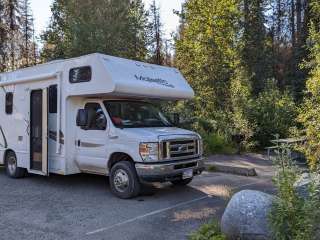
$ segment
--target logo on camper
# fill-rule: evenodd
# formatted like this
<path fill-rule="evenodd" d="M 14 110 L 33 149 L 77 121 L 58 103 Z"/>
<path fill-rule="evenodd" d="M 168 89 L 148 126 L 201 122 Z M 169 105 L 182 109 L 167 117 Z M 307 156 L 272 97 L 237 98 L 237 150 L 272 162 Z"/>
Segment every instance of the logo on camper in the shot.
<path fill-rule="evenodd" d="M 169 83 L 167 82 L 169 81 L 159 78 L 152 78 L 148 77 L 140 76 L 135 75 L 135 78 L 138 80 L 143 81 L 156 83 L 167 87 L 174 88 L 174 85 L 173 85 Z"/>

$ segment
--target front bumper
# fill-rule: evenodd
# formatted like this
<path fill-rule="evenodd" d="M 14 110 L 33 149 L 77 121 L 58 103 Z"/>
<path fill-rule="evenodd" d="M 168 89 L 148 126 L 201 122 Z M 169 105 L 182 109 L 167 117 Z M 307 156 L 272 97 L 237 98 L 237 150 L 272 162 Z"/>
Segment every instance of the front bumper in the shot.
<path fill-rule="evenodd" d="M 135 164 L 136 170 L 140 180 L 148 182 L 164 182 L 182 179 L 183 172 L 192 168 L 193 172 L 193 176 L 198 175 L 204 170 L 204 158 L 201 157 L 196 159 L 188 160 L 184 160 L 168 162 L 160 163 L 149 163 L 151 164 L 137 163 Z"/>

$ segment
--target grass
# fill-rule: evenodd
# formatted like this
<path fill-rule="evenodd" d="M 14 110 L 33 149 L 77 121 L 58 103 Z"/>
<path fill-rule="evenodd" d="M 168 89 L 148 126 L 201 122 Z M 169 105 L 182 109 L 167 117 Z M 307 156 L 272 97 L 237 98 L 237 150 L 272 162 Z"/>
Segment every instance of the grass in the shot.
<path fill-rule="evenodd" d="M 215 166 L 211 165 L 207 167 L 207 171 L 212 172 L 216 172 L 217 170 L 217 168 Z"/>
<path fill-rule="evenodd" d="M 222 234 L 220 229 L 220 225 L 218 221 L 212 221 L 207 224 L 202 225 L 199 230 L 195 232 L 190 235 L 189 240 L 226 240 L 226 236 Z"/>

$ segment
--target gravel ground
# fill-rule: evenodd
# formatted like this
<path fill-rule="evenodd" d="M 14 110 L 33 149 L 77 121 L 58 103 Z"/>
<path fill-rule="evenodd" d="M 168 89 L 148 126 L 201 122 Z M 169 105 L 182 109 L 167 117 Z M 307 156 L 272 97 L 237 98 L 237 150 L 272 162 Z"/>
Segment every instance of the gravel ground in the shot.
<path fill-rule="evenodd" d="M 174 240 L 185 239 L 202 224 L 213 218 L 220 218 L 230 193 L 244 189 L 255 189 L 270 192 L 274 191 L 269 175 L 262 177 L 246 177 L 227 174 L 206 172 L 199 176 L 187 187 L 174 187 L 169 184 L 160 184 L 149 187 L 144 195 L 132 200 L 121 200 L 113 196 L 110 191 L 106 177 L 87 175 L 83 174 L 70 176 L 63 176 L 53 175 L 46 177 L 31 175 L 23 179 L 11 179 L 6 176 L 3 168 L 0 168 L 0 239 L 11 240 L 22 239 L 26 240 L 43 239 L 110 239 L 135 239 L 140 240 L 161 239 Z"/>

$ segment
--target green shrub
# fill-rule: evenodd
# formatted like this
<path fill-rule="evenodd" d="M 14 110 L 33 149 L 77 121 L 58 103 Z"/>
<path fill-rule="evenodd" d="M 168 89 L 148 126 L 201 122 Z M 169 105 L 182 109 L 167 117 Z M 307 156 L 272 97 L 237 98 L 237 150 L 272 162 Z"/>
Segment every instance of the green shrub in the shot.
<path fill-rule="evenodd" d="M 231 123 L 231 135 L 239 134 L 239 135 L 243 136 L 243 141 L 240 146 L 245 150 L 251 150 L 255 146 L 255 142 L 251 140 L 254 132 L 253 132 L 255 128 L 254 123 L 249 121 L 248 116 L 248 110 L 250 107 L 250 99 L 252 98 L 251 93 L 252 91 L 250 82 L 250 78 L 246 70 L 240 65 L 239 65 L 234 73 L 231 83 L 230 89 L 231 93 L 230 100 L 231 104 L 231 110 L 229 114 Z"/>
<path fill-rule="evenodd" d="M 217 133 L 203 133 L 202 136 L 204 144 L 204 151 L 206 155 L 213 154 L 233 154 L 237 151 L 236 150 L 233 144 L 225 137 Z"/>
<path fill-rule="evenodd" d="M 213 221 L 209 223 L 202 226 L 201 227 L 198 231 L 192 234 L 189 238 L 191 240 L 226 240 L 226 238 L 221 232 L 219 223 L 217 221 Z"/>
<path fill-rule="evenodd" d="M 258 147 L 264 147 L 270 144 L 270 140 L 273 139 L 275 134 L 279 134 L 280 138 L 289 136 L 289 129 L 296 125 L 296 121 L 297 111 L 295 104 L 292 97 L 286 92 L 282 93 L 274 87 L 269 87 L 266 91 L 262 92 L 257 98 L 251 101 L 249 110 L 248 114 L 250 122 L 252 122 L 255 126 L 253 138 L 258 143 Z"/>
<path fill-rule="evenodd" d="M 274 181 L 278 191 L 276 200 L 274 201 L 272 209 L 270 213 L 270 221 L 274 236 L 275 239 L 280 240 L 317 240 L 316 232 L 320 230 L 316 229 L 320 219 L 320 200 L 315 185 L 311 184 L 308 197 L 304 198 L 298 194 L 294 186 L 294 184 L 299 177 L 299 173 L 292 164 L 286 153 L 287 149 L 282 149 L 278 155 L 276 163 L 279 170 L 275 176 Z"/>

